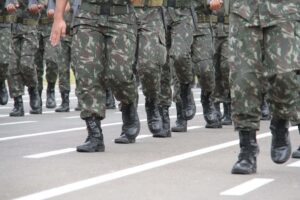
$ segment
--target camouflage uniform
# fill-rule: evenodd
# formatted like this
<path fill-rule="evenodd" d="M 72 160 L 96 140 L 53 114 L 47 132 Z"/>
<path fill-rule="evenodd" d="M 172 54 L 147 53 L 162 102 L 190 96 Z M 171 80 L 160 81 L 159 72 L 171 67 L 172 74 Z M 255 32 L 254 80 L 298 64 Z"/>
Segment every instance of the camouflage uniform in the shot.
<path fill-rule="evenodd" d="M 256 141 L 256 131 L 259 130 L 261 112 L 260 111 L 262 84 L 261 80 L 266 79 L 269 81 L 270 85 L 268 89 L 268 94 L 270 98 L 272 117 L 270 127 L 272 135 L 271 156 L 274 163 L 284 163 L 289 159 L 291 152 L 291 146 L 288 134 L 288 128 L 289 120 L 297 120 L 296 102 L 298 97 L 299 87 L 295 70 L 299 70 L 300 57 L 299 52 L 299 37 L 296 32 L 300 17 L 299 12 L 300 5 L 298 0 L 277 1 L 269 0 L 262 1 L 242 0 L 235 0 L 232 4 L 230 14 L 229 48 L 230 52 L 229 63 L 230 67 L 231 93 L 233 113 L 233 119 L 235 127 L 239 132 L 241 152 L 237 162 L 232 169 L 232 173 L 241 174 L 248 174 L 256 172 L 256 157 L 259 150 Z"/>
<path fill-rule="evenodd" d="M 78 96 L 79 100 L 82 104 L 81 118 L 87 121 L 88 129 L 92 129 L 90 121 L 94 124 L 98 124 L 97 132 L 99 133 L 100 125 L 100 120 L 105 117 L 105 87 L 111 87 L 117 100 L 121 101 L 122 105 L 122 114 L 123 124 L 121 136 L 127 138 L 128 143 L 134 142 L 139 130 L 139 122 L 136 109 L 137 90 L 132 68 L 134 61 L 136 42 L 136 20 L 133 9 L 129 0 L 120 0 L 111 2 L 107 0 L 83 0 L 74 22 L 74 34 L 72 42 L 72 61 L 74 64 L 76 76 L 78 80 Z M 77 151 L 95 151 L 92 141 L 88 141 L 87 143 L 77 148 Z M 102 136 L 98 137 L 99 134 L 92 134 L 94 138 L 98 138 L 100 143 Z"/>
<path fill-rule="evenodd" d="M 22 95 L 24 95 L 24 88 L 25 84 L 28 87 L 31 99 L 30 104 L 32 108 L 31 113 L 33 114 L 37 114 L 41 113 L 40 99 L 37 88 L 38 84 L 37 75 L 34 59 L 36 53 L 38 48 L 38 43 L 37 26 L 40 14 L 32 14 L 27 10 L 27 6 L 31 4 L 32 2 L 28 0 L 18 0 L 20 6 L 17 12 L 17 22 L 13 26 L 12 30 L 13 38 L 13 45 L 12 43 L 13 51 L 12 56 L 8 73 L 9 78 L 8 81 L 11 98 L 17 98 L 21 101 Z M 42 3 L 42 1 L 38 1 Z"/>
<path fill-rule="evenodd" d="M 7 77 L 8 67 L 10 58 L 11 50 L 11 25 L 15 20 L 15 16 L 7 13 L 5 10 L 5 6 L 9 3 L 13 3 L 13 1 L 11 0 L 7 0 L 5 1 L 1 1 L 0 4 L 0 104 L 3 105 L 7 103 L 8 99 L 7 91 L 5 83 L 5 81 Z"/>
<path fill-rule="evenodd" d="M 134 0 L 133 4 L 135 8 L 135 12 L 137 17 L 138 31 L 137 68 L 138 75 L 140 79 L 142 86 L 143 92 L 146 99 L 145 104 L 147 115 L 148 126 L 151 132 L 155 134 L 161 131 L 162 127 L 161 125 L 162 121 L 159 111 L 158 105 L 159 101 L 159 95 L 161 92 L 161 87 L 160 82 L 162 77 L 161 76 L 162 67 L 166 62 L 166 54 L 167 56 L 165 37 L 165 29 L 163 20 L 162 15 L 163 9 L 162 11 L 163 0 Z M 168 113 L 169 104 L 164 107 Z M 169 133 L 171 131 L 168 129 Z"/>

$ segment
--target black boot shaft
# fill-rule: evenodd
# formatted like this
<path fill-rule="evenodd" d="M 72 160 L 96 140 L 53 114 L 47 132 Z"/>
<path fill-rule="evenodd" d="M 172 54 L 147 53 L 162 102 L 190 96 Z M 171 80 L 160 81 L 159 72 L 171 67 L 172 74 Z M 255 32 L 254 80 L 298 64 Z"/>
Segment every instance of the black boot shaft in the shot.
<path fill-rule="evenodd" d="M 69 104 L 69 91 L 66 91 L 61 93 L 62 102 L 60 106 L 56 109 L 55 108 L 55 112 L 68 112 L 70 111 Z"/>
<path fill-rule="evenodd" d="M 138 115 L 136 106 L 132 103 L 128 104 L 122 103 L 122 119 L 123 123 L 121 136 L 123 134 L 125 134 L 128 138 L 133 139 L 135 139 L 139 133 L 140 131 L 140 123 Z"/>
<path fill-rule="evenodd" d="M 218 116 L 218 114 L 210 97 L 211 96 L 211 92 L 208 92 L 204 90 L 202 90 L 201 93 L 201 101 L 203 109 L 203 115 L 206 122 L 207 122 L 206 127 L 207 128 L 222 128 L 221 120 Z"/>
<path fill-rule="evenodd" d="M 80 152 L 104 152 L 105 150 L 105 148 L 103 140 L 103 136 L 101 126 L 100 119 L 94 117 L 90 117 L 85 119 L 86 124 L 88 132 L 88 137 L 83 145 L 77 146 L 77 151 Z"/>
<path fill-rule="evenodd" d="M 261 120 L 270 120 L 271 118 L 271 116 L 268 101 L 267 103 L 266 98 L 264 94 L 262 98 L 261 111 Z"/>
<path fill-rule="evenodd" d="M 291 154 L 291 144 L 289 136 L 288 125 L 289 127 L 289 121 L 284 119 L 280 119 L 275 117 L 273 117 L 270 124 L 270 129 L 272 134 L 271 153 L 271 157 L 274 163 L 281 164 L 286 162 L 289 158 Z"/>
<path fill-rule="evenodd" d="M 169 112 L 169 106 L 161 105 L 159 107 L 159 112 L 162 119 L 162 131 L 158 133 L 154 134 L 153 133 L 153 137 L 171 137 L 170 123 Z"/>
<path fill-rule="evenodd" d="M 183 117 L 182 110 L 182 104 L 180 103 L 176 103 L 177 121 L 176 119 L 175 126 L 173 126 L 171 130 L 173 131 L 171 132 L 187 132 L 187 119 L 186 121 Z"/>
<path fill-rule="evenodd" d="M 8 90 L 7 92 L 5 81 L 1 82 L 0 83 L 0 105 L 6 105 L 8 102 Z"/>
<path fill-rule="evenodd" d="M 183 117 L 187 120 L 192 120 L 195 115 L 196 111 L 196 107 L 193 95 L 191 88 L 191 84 L 180 84 L 180 96 L 182 101 L 183 113 Z"/>
<path fill-rule="evenodd" d="M 15 117 L 24 116 L 24 108 L 23 103 L 22 96 L 17 96 L 19 97 L 15 97 L 14 100 L 14 107 L 12 111 L 11 111 L 9 115 Z"/>
<path fill-rule="evenodd" d="M 33 114 L 40 114 L 42 113 L 41 100 L 37 87 L 30 87 L 29 86 L 28 91 L 30 98 L 30 104 L 31 108 L 30 113 Z"/>
<path fill-rule="evenodd" d="M 47 92 L 46 107 L 49 108 L 54 108 L 56 107 L 55 92 L 55 83 L 50 83 L 50 82 L 48 83 Z"/>
<path fill-rule="evenodd" d="M 240 148 L 240 152 L 238 158 L 238 160 L 234 165 L 231 172 L 234 174 L 251 174 L 256 173 L 257 167 L 256 159 L 259 152 L 258 143 L 257 145 L 256 138 L 256 131 L 252 130 L 253 131 L 239 131 Z"/>
<path fill-rule="evenodd" d="M 113 94 L 111 89 L 107 89 L 106 92 L 106 109 L 114 109 L 116 108 L 115 101 Z"/>
<path fill-rule="evenodd" d="M 231 103 L 226 103 L 222 104 L 224 105 L 224 114 L 222 120 L 222 125 L 232 125 L 231 112 Z"/>
<path fill-rule="evenodd" d="M 160 114 L 159 111 L 157 103 L 158 102 L 154 99 L 150 98 L 146 98 L 145 103 L 145 108 L 147 116 L 147 121 L 148 127 L 151 133 L 156 134 L 154 133 L 158 133 L 162 131 L 162 119 Z"/>

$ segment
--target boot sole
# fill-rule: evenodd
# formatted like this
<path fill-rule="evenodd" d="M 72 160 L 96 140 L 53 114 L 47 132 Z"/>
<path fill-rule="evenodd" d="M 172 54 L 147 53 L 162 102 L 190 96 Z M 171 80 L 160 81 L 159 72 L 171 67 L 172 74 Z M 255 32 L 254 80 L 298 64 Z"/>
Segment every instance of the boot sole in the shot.
<path fill-rule="evenodd" d="M 89 150 L 76 149 L 77 152 L 83 153 L 87 153 L 100 152 L 105 152 L 105 147 L 99 147 L 99 148 L 88 151 Z"/>
<path fill-rule="evenodd" d="M 121 140 L 115 139 L 114 142 L 118 144 L 131 144 L 136 142 L 136 140 L 134 139 L 128 139 L 127 141 L 123 140 Z"/>
<path fill-rule="evenodd" d="M 243 170 L 235 170 L 237 169 L 231 171 L 232 174 L 242 174 L 243 175 L 252 174 L 256 173 L 256 169 L 254 170 L 245 171 Z"/>

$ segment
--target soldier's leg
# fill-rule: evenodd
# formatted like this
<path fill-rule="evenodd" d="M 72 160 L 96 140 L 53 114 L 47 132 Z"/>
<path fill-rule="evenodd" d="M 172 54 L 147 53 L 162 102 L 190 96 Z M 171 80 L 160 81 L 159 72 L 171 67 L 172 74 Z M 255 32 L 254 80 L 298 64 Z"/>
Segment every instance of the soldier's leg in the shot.
<path fill-rule="evenodd" d="M 76 28 L 76 30 L 72 42 L 73 49 L 72 54 L 72 60 L 74 64 L 76 76 L 78 81 L 78 97 L 82 103 L 81 118 L 85 120 L 88 131 L 88 136 L 84 144 L 77 147 L 77 152 L 94 152 L 98 151 L 103 152 L 105 148 L 103 141 L 103 136 L 101 126 L 101 120 L 105 118 L 105 90 L 103 87 L 102 81 L 104 70 L 103 60 L 104 50 L 104 36 L 98 32 L 96 28 L 91 27 L 87 29 L 80 26 Z M 86 41 L 92 41 L 90 42 L 84 42 Z"/>
<path fill-rule="evenodd" d="M 57 63 L 54 62 L 49 60 L 46 60 L 46 78 L 48 86 L 47 87 L 47 94 L 46 107 L 49 108 L 54 108 L 56 107 L 55 92 L 55 85 L 58 75 L 58 67 Z"/>
<path fill-rule="evenodd" d="M 12 42 L 12 54 L 10 58 L 10 62 L 8 70 L 8 80 L 7 78 L 9 89 L 10 97 L 14 99 L 14 106 L 13 110 L 8 114 L 11 116 L 16 116 L 14 117 L 24 116 L 24 108 L 23 104 L 22 95 L 24 95 L 24 87 L 22 75 L 19 64 L 20 63 L 21 45 L 21 39 L 17 37 L 13 37 Z M 12 36 L 16 36 L 15 34 Z"/>
<path fill-rule="evenodd" d="M 121 135 L 127 138 L 129 143 L 135 142 L 135 139 L 139 133 L 140 129 L 140 124 L 137 111 L 137 104 L 136 99 L 138 98 L 137 89 L 132 67 L 134 62 L 135 57 L 136 41 L 135 18 L 133 14 L 126 14 L 128 15 L 119 16 L 117 20 L 127 20 L 131 21 L 132 26 L 130 23 L 120 26 L 117 24 L 111 23 L 111 27 L 116 31 L 116 34 L 113 34 L 107 37 L 106 44 L 106 56 L 107 62 L 106 75 L 109 85 L 112 89 L 117 100 L 119 100 L 122 104 L 122 117 L 123 123 Z"/>
<path fill-rule="evenodd" d="M 59 65 L 59 87 L 61 95 L 62 100 L 61 105 L 54 111 L 59 112 L 69 112 L 70 108 L 69 109 L 69 104 L 70 82 L 70 78 L 71 58 L 71 50 L 70 45 L 68 40 L 62 40 L 61 43 L 61 52 L 59 58 L 60 58 Z"/>
<path fill-rule="evenodd" d="M 38 88 L 38 83 L 36 65 L 35 67 L 34 61 L 35 55 L 38 49 L 38 41 L 37 34 L 36 30 L 31 32 L 25 33 L 23 34 L 24 38 L 22 41 L 21 49 L 20 64 L 20 68 L 22 72 L 22 76 L 24 80 L 25 85 L 28 87 L 28 90 L 30 98 L 30 105 L 32 109 L 30 111 L 31 114 L 41 114 L 42 112 L 41 99 L 39 95 Z M 27 27 L 28 29 L 32 27 Z"/>
<path fill-rule="evenodd" d="M 171 59 L 173 59 L 174 63 L 174 68 L 177 76 L 181 85 L 181 94 L 184 117 L 188 120 L 192 119 L 194 116 L 196 111 L 196 107 L 191 89 L 194 74 L 192 69 L 191 50 L 191 46 L 193 42 L 193 36 L 194 28 L 191 14 L 189 10 L 184 10 L 186 11 L 182 11 L 184 16 L 179 23 L 174 23 L 172 27 L 172 35 L 170 54 Z"/>
<path fill-rule="evenodd" d="M 45 53 L 44 45 L 45 45 L 42 34 L 38 33 L 37 37 L 38 39 L 38 45 L 39 45 L 35 55 L 34 62 L 36 66 L 37 75 L 38 83 L 38 90 L 41 100 L 41 105 L 42 103 L 42 95 L 43 85 L 44 67 L 44 62 L 43 64 L 44 58 L 44 51 Z"/>
<path fill-rule="evenodd" d="M 7 77 L 8 65 L 9 64 L 4 64 L 0 63 L 0 105 L 6 105 L 8 101 L 8 90 L 7 92 L 5 81 Z"/>
<path fill-rule="evenodd" d="M 263 62 L 258 58 L 261 58 L 261 45 L 259 45 L 260 38 L 262 38 L 262 30 L 258 27 L 247 27 L 243 26 L 243 19 L 237 15 L 231 14 L 231 24 L 229 42 L 229 47 L 230 55 L 229 64 L 231 72 L 230 74 L 230 78 L 232 85 L 231 89 L 232 107 L 232 118 L 235 126 L 235 130 L 239 131 L 240 149 L 238 160 L 234 165 L 231 172 L 234 174 L 251 174 L 256 172 L 256 158 L 259 151 L 256 139 L 256 132 L 259 128 L 260 120 L 261 84 L 256 70 L 263 69 Z"/>
<path fill-rule="evenodd" d="M 295 72 L 287 71 L 298 67 L 299 63 L 295 58 L 299 58 L 300 54 L 298 50 L 300 46 L 298 35 L 297 37 L 294 32 L 288 30 L 295 30 L 296 23 L 291 22 L 284 23 L 281 23 L 265 30 L 265 36 L 264 40 L 265 54 L 264 62 L 269 71 L 275 73 L 269 78 L 270 88 L 268 93 L 270 98 L 270 104 L 272 115 L 271 123 L 270 127 L 272 135 L 271 156 L 274 163 L 284 163 L 289 159 L 291 152 L 291 147 L 288 129 L 289 120 L 296 121 L 298 117 L 297 110 L 297 99 L 300 86 Z M 281 52 L 277 50 L 281 48 Z"/>

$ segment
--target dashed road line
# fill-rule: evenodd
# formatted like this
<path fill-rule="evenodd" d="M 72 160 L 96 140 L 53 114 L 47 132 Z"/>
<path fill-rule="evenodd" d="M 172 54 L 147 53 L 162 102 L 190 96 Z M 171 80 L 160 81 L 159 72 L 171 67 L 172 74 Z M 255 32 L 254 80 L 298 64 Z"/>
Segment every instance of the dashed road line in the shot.
<path fill-rule="evenodd" d="M 12 125 L 23 124 L 34 123 L 38 121 L 21 121 L 19 122 L 15 122 L 5 123 L 1 123 L 0 126 Z"/>
<path fill-rule="evenodd" d="M 244 195 L 261 187 L 273 181 L 274 181 L 274 179 L 256 178 L 254 178 L 244 183 L 232 188 L 221 193 L 220 195 L 227 196 L 240 196 Z"/>
<path fill-rule="evenodd" d="M 289 167 L 300 167 L 300 161 L 296 161 L 298 162 L 293 162 L 293 163 L 286 165 Z"/>

